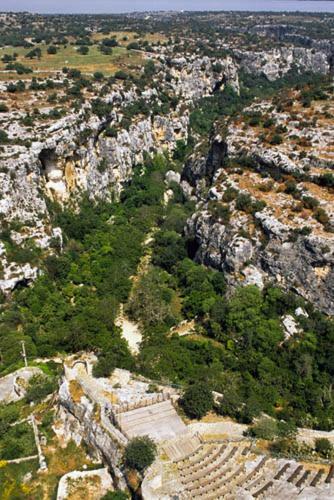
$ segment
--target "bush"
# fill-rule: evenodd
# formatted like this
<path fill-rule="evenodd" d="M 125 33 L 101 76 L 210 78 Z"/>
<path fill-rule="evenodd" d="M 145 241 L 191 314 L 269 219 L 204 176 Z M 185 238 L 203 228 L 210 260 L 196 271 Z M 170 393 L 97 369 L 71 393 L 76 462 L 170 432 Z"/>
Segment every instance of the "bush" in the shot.
<path fill-rule="evenodd" d="M 328 225 L 330 221 L 329 217 L 325 210 L 322 208 L 320 207 L 316 209 L 314 213 L 314 218 L 326 228 Z"/>
<path fill-rule="evenodd" d="M 142 437 L 138 437 L 134 438 L 130 441 L 126 447 L 125 452 L 125 461 L 127 466 L 132 469 L 142 472 L 153 463 L 156 455 L 156 446 L 153 440 L 147 436 Z"/>
<path fill-rule="evenodd" d="M 161 232 L 156 235 L 154 247 L 154 251 L 152 260 L 153 264 L 157 265 L 170 272 L 175 264 L 179 261 L 186 257 L 186 251 L 185 247 L 184 240 L 179 234 L 174 231 L 164 231 L 166 232 Z"/>
<path fill-rule="evenodd" d="M 56 46 L 52 45 L 50 45 L 47 50 L 47 53 L 51 55 L 57 54 L 57 50 L 58 50 Z"/>
<path fill-rule="evenodd" d="M 303 196 L 302 201 L 305 208 L 313 210 L 319 206 L 319 201 L 316 199 L 310 196 Z"/>
<path fill-rule="evenodd" d="M 117 129 L 115 127 L 107 126 L 104 133 L 107 137 L 116 138 L 117 136 Z"/>
<path fill-rule="evenodd" d="M 278 430 L 277 421 L 271 418 L 266 417 L 257 422 L 249 431 L 249 435 L 258 439 L 273 440 L 278 434 Z"/>
<path fill-rule="evenodd" d="M 103 80 L 104 76 L 104 74 L 102 72 L 98 71 L 93 74 L 95 75 L 93 75 L 95 80 L 99 81 Z"/>
<path fill-rule="evenodd" d="M 180 403 L 186 414 L 191 418 L 201 419 L 206 413 L 212 409 L 214 403 L 211 389 L 204 383 L 198 383 L 191 386 L 186 390 Z"/>
<path fill-rule="evenodd" d="M 46 396 L 55 391 L 56 387 L 56 383 L 54 379 L 40 375 L 35 375 L 30 379 L 27 391 L 25 396 L 28 403 L 33 402 L 39 402 L 46 398 Z"/>
<path fill-rule="evenodd" d="M 273 136 L 270 141 L 270 144 L 274 145 L 278 145 L 282 144 L 283 140 L 282 136 L 278 134 L 277 134 L 273 135 Z"/>
<path fill-rule="evenodd" d="M 85 46 L 80 46 L 77 50 L 78 53 L 82 55 L 87 55 L 89 52 L 89 47 Z"/>
<path fill-rule="evenodd" d="M 236 209 L 241 211 L 250 212 L 252 207 L 252 200 L 250 195 L 242 193 L 240 193 L 237 198 L 236 201 Z"/>
<path fill-rule="evenodd" d="M 2 130 L 0 130 L 0 144 L 5 144 L 9 142 L 9 140 L 8 136 L 6 132 Z"/>
<path fill-rule="evenodd" d="M 331 458 L 333 454 L 333 446 L 329 440 L 325 438 L 319 438 L 315 440 L 315 451 L 320 455 L 325 458 Z"/>
<path fill-rule="evenodd" d="M 334 175 L 331 173 L 326 173 L 319 176 L 319 184 L 323 186 L 330 187 L 334 187 Z"/>
<path fill-rule="evenodd" d="M 120 70 L 116 72 L 114 76 L 116 79 L 123 80 L 127 80 L 128 78 L 128 74 L 125 72 L 121 70 Z"/>
<path fill-rule="evenodd" d="M 112 39 L 103 39 L 102 42 L 102 46 L 109 47 L 117 47 L 118 45 L 118 43 L 116 39 L 114 38 L 110 38 Z"/>
<path fill-rule="evenodd" d="M 16 405 L 7 405 L 1 404 L 0 407 L 0 439 L 4 436 L 10 428 L 12 423 L 13 423 L 19 419 L 19 411 Z"/>
<path fill-rule="evenodd" d="M 110 47 L 102 45 L 100 48 L 100 51 L 105 55 L 112 55 L 113 51 L 114 50 Z"/>
<path fill-rule="evenodd" d="M 31 59 L 36 58 L 40 59 L 42 54 L 41 49 L 37 47 L 28 52 L 25 56 L 26 58 L 30 58 Z"/>
<path fill-rule="evenodd" d="M 140 47 L 138 43 L 136 42 L 132 42 L 127 45 L 127 50 L 140 50 Z"/>
<path fill-rule="evenodd" d="M 101 500 L 126 500 L 130 497 L 124 492 L 119 490 L 115 491 L 112 491 L 108 492 L 103 496 Z"/>
<path fill-rule="evenodd" d="M 20 92 L 25 90 L 25 84 L 21 80 L 15 84 L 14 83 L 10 83 L 7 87 L 7 91 L 11 93 Z"/>

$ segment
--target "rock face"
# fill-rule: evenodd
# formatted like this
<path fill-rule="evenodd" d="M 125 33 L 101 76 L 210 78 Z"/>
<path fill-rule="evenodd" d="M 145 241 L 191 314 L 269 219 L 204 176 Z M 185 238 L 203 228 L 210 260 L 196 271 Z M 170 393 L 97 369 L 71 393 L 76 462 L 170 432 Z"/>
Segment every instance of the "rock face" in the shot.
<path fill-rule="evenodd" d="M 103 99 L 97 98 L 103 84 L 95 83 L 94 98 L 87 98 L 78 112 L 66 109 L 66 115 L 59 119 L 50 118 L 51 106 L 41 110 L 40 116 L 33 125 L 24 125 L 26 119 L 31 120 L 29 113 L 16 109 L 1 114 L 2 124 L 9 140 L 2 146 L 2 159 L 0 173 L 0 216 L 12 239 L 17 238 L 18 245 L 23 246 L 32 242 L 44 250 L 51 252 L 55 245 L 62 247 L 62 235 L 60 229 L 52 226 L 48 201 L 53 200 L 64 204 L 75 205 L 83 193 L 87 193 L 90 199 L 111 199 L 119 194 L 125 183 L 130 180 L 135 167 L 143 161 L 145 155 L 166 150 L 173 151 L 179 141 L 188 141 L 189 111 L 196 100 L 211 95 L 228 84 L 239 93 L 239 71 L 243 70 L 256 74 L 262 73 L 271 81 L 287 73 L 292 67 L 297 66 L 301 71 L 310 70 L 322 73 L 328 73 L 331 50 L 324 41 L 319 47 L 307 48 L 286 47 L 262 52 L 250 52 L 232 48 L 229 56 L 218 58 L 184 52 L 178 58 L 166 49 L 152 54 L 157 69 L 149 86 L 140 89 L 134 84 L 125 85 L 116 83 L 103 94 Z M 190 195 L 199 195 L 205 186 L 202 181 L 204 177 L 212 182 L 215 174 L 222 166 L 228 150 L 230 155 L 236 141 L 222 142 L 218 136 L 212 143 L 208 154 L 195 154 L 186 166 L 181 179 L 184 190 Z M 20 264 L 12 258 L 7 245 L 1 245 L 0 256 L 3 272 L 0 276 L 0 290 L 7 294 L 18 286 L 31 283 L 39 275 L 36 266 L 28 262 Z M 254 144 L 253 154 L 258 156 L 259 163 L 277 164 L 286 171 L 295 171 L 297 167 L 295 160 L 282 152 L 273 154 Z M 163 109 L 164 99 L 161 88 L 174 103 L 164 113 L 159 111 L 137 112 L 124 124 L 128 108 L 144 102 L 149 109 L 154 105 Z M 94 111 L 94 104 L 99 100 L 110 109 L 106 114 Z M 15 232 L 12 226 L 19 221 L 21 228 Z M 198 192 L 191 194 L 191 186 L 195 185 Z M 248 148 L 252 141 L 247 137 Z M 60 86 L 65 82 L 59 77 Z M 0 90 L 7 89 L 5 83 Z"/>
<path fill-rule="evenodd" d="M 124 490 L 127 486 L 123 475 L 119 468 L 125 443 L 120 438 L 120 434 L 109 422 L 106 428 L 102 414 L 105 408 L 99 408 L 85 395 L 80 393 L 74 394 L 69 381 L 65 379 L 59 389 L 59 399 L 62 406 L 69 414 L 75 418 L 79 425 L 81 431 L 80 433 L 84 441 L 101 457 L 108 463 L 115 476 L 115 484 Z"/>
<path fill-rule="evenodd" d="M 42 371 L 36 367 L 28 367 L 26 368 L 22 368 L 0 379 L 0 404 L 3 403 L 7 404 L 13 402 L 17 401 L 21 399 L 25 396 L 26 390 L 28 384 L 30 379 L 35 375 L 41 375 Z"/>
<path fill-rule="evenodd" d="M 302 71 L 310 71 L 323 74 L 327 74 L 330 70 L 330 61 L 328 55 L 321 50 L 311 49 L 300 47 L 289 48 L 281 47 L 281 48 L 266 52 L 259 52 L 253 51 L 249 52 L 245 51 L 235 53 L 237 60 L 239 60 L 241 66 L 246 72 L 259 75 L 263 74 L 268 80 L 273 81 L 283 76 L 294 67 L 298 68 Z"/>
<path fill-rule="evenodd" d="M 333 299 L 334 275 L 334 241 L 314 236 L 304 237 L 300 236 L 296 241 L 289 241 L 290 234 L 288 228 L 279 224 L 272 216 L 260 213 L 255 215 L 259 228 L 250 239 L 240 236 L 241 230 L 248 225 L 243 216 L 233 218 L 228 226 L 217 220 L 206 210 L 199 211 L 188 221 L 187 234 L 194 239 L 197 248 L 196 259 L 201 262 L 224 271 L 230 286 L 254 284 L 262 288 L 265 280 L 296 292 L 328 314 L 334 314 Z M 267 241 L 265 247 L 261 243 L 265 234 Z"/>
<path fill-rule="evenodd" d="M 86 192 L 91 199 L 110 199 L 119 194 L 124 184 L 131 179 L 134 167 L 144 161 L 144 156 L 174 149 L 178 141 L 187 141 L 189 120 L 188 108 L 194 100 L 211 94 L 217 85 L 221 86 L 223 79 L 238 87 L 237 68 L 229 58 L 220 62 L 219 72 L 213 71 L 213 62 L 207 56 L 190 61 L 184 60 L 170 61 L 170 78 L 164 84 L 179 103 L 175 109 L 166 114 L 152 114 L 145 116 L 139 112 L 133 116 L 127 127 L 121 126 L 125 108 L 139 101 L 160 103 L 158 92 L 150 88 L 140 90 L 134 86 L 125 91 L 119 84 L 103 99 L 104 103 L 113 107 L 108 116 L 98 117 L 92 110 L 92 103 L 88 99 L 77 114 L 71 112 L 57 121 L 44 119 L 42 124 L 34 123 L 34 138 L 22 123 L 25 113 L 20 111 L 9 112 L 6 132 L 12 143 L 3 147 L 0 177 L 0 215 L 9 227 L 20 220 L 19 245 L 24 245 L 32 239 L 39 248 L 48 249 L 54 244 L 61 246 L 62 238 L 60 229 L 52 227 L 47 203 L 48 199 L 72 206 Z M 0 249 L 1 264 L 4 272 L 0 282 L 0 290 L 6 294 L 20 284 L 28 284 L 38 276 L 38 270 L 29 264 L 22 266 L 11 261 L 3 244 Z M 166 78 L 164 66 L 160 64 L 159 81 Z M 113 128 L 113 134 L 104 133 L 107 127 Z M 22 141 L 31 141 L 31 145 L 23 145 Z"/>
<path fill-rule="evenodd" d="M 330 186 L 323 185 L 323 179 L 331 179 L 332 148 L 327 138 L 332 137 L 332 125 L 326 118 L 326 108 L 332 109 L 332 101 L 324 100 L 322 104 L 314 104 L 311 112 L 317 120 L 317 127 L 309 126 L 306 147 L 298 125 L 306 112 L 296 103 L 289 112 L 276 112 L 269 102 L 251 106 L 249 112 L 271 119 L 283 132 L 281 144 L 274 146 L 263 139 L 265 128 L 248 126 L 237 119 L 229 125 L 225 138 L 214 137 L 206 157 L 199 146 L 184 168 L 181 185 L 186 196 L 198 201 L 197 210 L 188 221 L 186 231 L 194 243 L 195 258 L 199 261 L 224 271 L 230 288 L 240 285 L 254 284 L 262 288 L 267 282 L 295 292 L 328 314 L 334 314 L 334 274 L 333 191 Z M 295 121 L 289 117 L 294 113 Z"/>

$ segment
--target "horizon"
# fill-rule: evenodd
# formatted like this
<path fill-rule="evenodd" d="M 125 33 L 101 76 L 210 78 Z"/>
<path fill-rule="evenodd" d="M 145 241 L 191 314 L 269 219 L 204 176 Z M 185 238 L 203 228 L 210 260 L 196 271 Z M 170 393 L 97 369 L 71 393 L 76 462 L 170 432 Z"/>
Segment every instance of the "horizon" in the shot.
<path fill-rule="evenodd" d="M 12 13 L 26 12 L 40 14 L 99 14 L 103 15 L 118 14 L 125 14 L 139 12 L 179 12 L 183 11 L 190 12 L 230 11 L 259 12 L 263 11 L 270 12 L 285 12 L 289 11 L 308 12 L 321 12 L 334 13 L 334 0 L 328 0 L 210 0 L 159 0 L 96 0 L 93 5 L 90 0 L 78 0 L 69 3 L 67 0 L 59 0 L 55 3 L 54 0 L 14 0 L 14 7 L 11 0 L 0 0 L 0 11 Z M 76 4 L 75 8 L 72 4 Z"/>

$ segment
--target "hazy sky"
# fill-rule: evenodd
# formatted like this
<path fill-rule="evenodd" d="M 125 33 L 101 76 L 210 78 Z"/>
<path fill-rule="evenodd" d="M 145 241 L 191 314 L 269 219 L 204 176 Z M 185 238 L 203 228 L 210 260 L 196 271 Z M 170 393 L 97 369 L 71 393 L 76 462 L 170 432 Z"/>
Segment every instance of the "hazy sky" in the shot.
<path fill-rule="evenodd" d="M 331 4 L 334 6 L 334 2 L 310 1 L 305 2 L 293 0 L 0 0 L 0 11 L 28 11 L 46 13 L 72 13 L 76 12 L 111 13 L 139 10 L 178 10 L 182 9 L 189 10 L 285 10 L 328 10 L 332 11 L 332 8 L 325 7 Z M 316 5 L 316 9 L 310 4 Z"/>

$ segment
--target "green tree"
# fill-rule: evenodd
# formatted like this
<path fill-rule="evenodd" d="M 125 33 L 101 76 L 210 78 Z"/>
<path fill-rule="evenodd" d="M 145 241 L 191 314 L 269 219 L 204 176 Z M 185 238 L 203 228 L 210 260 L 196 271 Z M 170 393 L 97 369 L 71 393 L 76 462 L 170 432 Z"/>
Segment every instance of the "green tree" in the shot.
<path fill-rule="evenodd" d="M 213 403 L 214 403 L 211 389 L 205 383 L 199 382 L 187 388 L 180 402 L 182 407 L 187 415 L 192 418 L 201 419 L 209 411 L 213 408 Z"/>
<path fill-rule="evenodd" d="M 125 452 L 125 460 L 126 464 L 129 468 L 134 469 L 142 473 L 148 467 L 152 464 L 155 458 L 156 454 L 156 446 L 153 440 L 146 436 L 133 438 L 126 447 Z"/>

